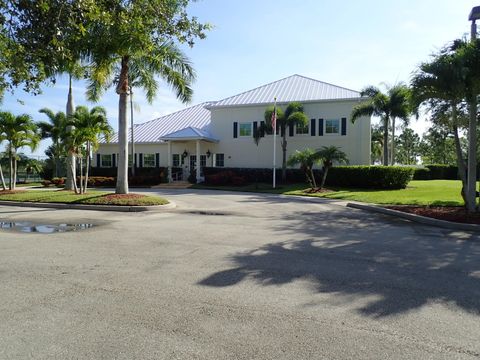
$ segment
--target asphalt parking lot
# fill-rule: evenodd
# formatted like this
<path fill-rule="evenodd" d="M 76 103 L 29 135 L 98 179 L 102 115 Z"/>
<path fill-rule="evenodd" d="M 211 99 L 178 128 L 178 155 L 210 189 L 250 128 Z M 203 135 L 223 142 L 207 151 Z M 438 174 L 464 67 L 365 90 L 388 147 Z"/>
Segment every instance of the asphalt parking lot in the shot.
<path fill-rule="evenodd" d="M 344 207 L 341 203 L 326 201 L 314 202 L 268 195 L 186 190 L 153 191 L 176 202 L 178 208 L 164 212 L 129 213 L 8 207 L 0 207 L 0 222 L 28 222 L 36 224 L 94 224 L 85 230 L 47 234 L 0 230 L 0 359 L 471 359 L 480 357 L 480 239 L 476 234 L 435 228 Z"/>

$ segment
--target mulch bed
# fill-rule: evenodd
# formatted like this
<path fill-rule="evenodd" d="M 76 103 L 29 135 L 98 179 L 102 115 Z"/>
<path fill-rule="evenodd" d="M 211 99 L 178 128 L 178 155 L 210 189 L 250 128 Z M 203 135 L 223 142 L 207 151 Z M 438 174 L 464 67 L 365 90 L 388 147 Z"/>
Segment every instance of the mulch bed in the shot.
<path fill-rule="evenodd" d="M 400 211 L 432 218 L 454 222 L 463 223 L 476 224 L 480 224 L 480 213 L 469 213 L 462 207 L 440 207 L 418 206 L 387 206 L 386 208 Z"/>
<path fill-rule="evenodd" d="M 146 195 L 138 194 L 110 194 L 102 196 L 103 199 L 112 200 L 116 199 L 129 200 L 138 199 L 146 197 Z"/>
<path fill-rule="evenodd" d="M 28 190 L 0 190 L 0 195 L 5 195 L 14 194 L 23 193 L 27 191 Z"/>

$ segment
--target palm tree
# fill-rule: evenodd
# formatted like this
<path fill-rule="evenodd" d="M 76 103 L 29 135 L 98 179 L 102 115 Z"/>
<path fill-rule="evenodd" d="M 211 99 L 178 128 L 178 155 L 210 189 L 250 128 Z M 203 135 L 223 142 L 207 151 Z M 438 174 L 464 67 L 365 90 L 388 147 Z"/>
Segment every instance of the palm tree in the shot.
<path fill-rule="evenodd" d="M 72 153 L 77 156 L 81 156 L 84 151 L 86 158 L 86 163 L 85 176 L 80 175 L 80 193 L 86 193 L 87 188 L 90 164 L 90 153 L 98 148 L 100 137 L 103 137 L 108 142 L 113 131 L 107 120 L 106 111 L 103 107 L 96 106 L 89 111 L 87 107 L 78 105 L 69 122 L 74 128 L 72 137 L 74 140 L 71 145 Z M 84 171 L 82 165 L 80 165 L 80 172 Z"/>
<path fill-rule="evenodd" d="M 421 64 L 418 69 L 414 74 L 411 81 L 412 93 L 412 97 L 415 108 L 417 109 L 423 104 L 427 104 L 429 109 L 438 114 L 443 118 L 449 113 L 450 122 L 448 125 L 454 136 L 455 147 L 459 176 L 462 182 L 462 189 L 461 193 L 467 208 L 472 212 L 475 208 L 475 201 L 471 204 L 466 194 L 467 184 L 467 169 L 465 160 L 462 151 L 459 133 L 459 113 L 465 94 L 464 70 L 463 65 L 455 55 L 443 50 L 433 58 L 431 62 Z"/>
<path fill-rule="evenodd" d="M 352 122 L 363 116 L 377 116 L 381 118 L 383 129 L 383 165 L 387 166 L 389 163 L 388 143 L 390 122 L 392 122 L 392 136 L 394 139 L 395 121 L 398 118 L 407 122 L 410 116 L 409 93 L 409 89 L 401 83 L 387 89 L 387 93 L 383 93 L 380 89 L 374 86 L 368 86 L 361 91 L 361 96 L 366 96 L 367 99 L 354 107 L 352 111 L 351 118 Z M 394 151 L 394 142 L 392 142 L 391 149 L 392 166 L 395 160 Z"/>
<path fill-rule="evenodd" d="M 315 190 L 317 187 L 315 177 L 313 171 L 313 167 L 315 163 L 319 162 L 320 158 L 318 153 L 308 147 L 306 150 L 300 151 L 296 150 L 296 152 L 290 156 L 287 162 L 289 166 L 294 166 L 298 164 L 300 165 L 300 169 L 305 173 L 307 180 L 312 190 Z"/>
<path fill-rule="evenodd" d="M 2 166 L 0 162 L 0 179 L 2 186 L 2 190 L 6 190 L 6 188 L 4 176 Z M 5 138 L 0 134 L 0 145 L 2 142 Z M 0 155 L 0 159 L 2 158 L 4 153 L 1 153 Z"/>
<path fill-rule="evenodd" d="M 62 140 L 66 135 L 67 120 L 65 113 L 61 112 L 57 112 L 56 114 L 51 110 L 47 108 L 42 108 L 39 112 L 44 114 L 48 117 L 48 121 L 43 121 L 37 122 L 37 126 L 39 127 L 42 139 L 49 138 L 52 140 L 53 146 L 51 149 L 55 152 L 52 153 L 54 162 L 54 176 L 59 178 L 59 159 L 64 153 L 63 145 Z"/>
<path fill-rule="evenodd" d="M 334 163 L 344 163 L 348 164 L 348 159 L 345 153 L 335 146 L 324 146 L 316 151 L 316 157 L 323 162 L 323 174 L 320 189 L 323 189 L 327 176 L 328 170 L 332 167 Z"/>
<path fill-rule="evenodd" d="M 383 157 L 383 134 L 381 128 L 377 125 L 373 125 L 371 131 L 371 150 L 372 164 L 374 164 L 378 161 L 381 162 Z"/>
<path fill-rule="evenodd" d="M 167 82 L 174 90 L 178 99 L 185 103 L 190 101 L 193 93 L 191 85 L 196 76 L 189 60 L 173 42 L 165 42 L 158 48 L 135 55 L 110 56 L 107 60 L 103 57 L 102 61 L 95 62 L 95 57 L 90 76 L 87 95 L 90 100 L 96 101 L 105 90 L 113 85 L 117 86 L 116 91 L 119 96 L 119 154 L 117 174 L 116 194 L 128 194 L 128 145 L 127 122 L 127 100 L 130 89 L 129 79 L 131 70 L 136 77 L 135 85 L 142 88 L 145 92 L 148 102 L 152 103 L 159 87 L 158 77 Z"/>
<path fill-rule="evenodd" d="M 287 149 L 286 128 L 292 126 L 306 126 L 308 123 L 308 119 L 304 112 L 303 105 L 298 102 L 292 102 L 287 105 L 287 107 L 284 113 L 278 106 L 276 107 L 272 106 L 267 108 L 264 114 L 266 124 L 271 130 L 272 126 L 271 122 L 273 111 L 276 110 L 276 121 L 280 130 L 282 139 L 281 145 L 282 149 L 282 181 L 286 183 Z M 272 129 L 272 131 L 276 131 L 276 129 Z"/>
<path fill-rule="evenodd" d="M 15 190 L 17 166 L 17 150 L 27 145 L 32 151 L 35 150 L 39 143 L 41 138 L 37 131 L 37 127 L 30 116 L 26 114 L 16 116 L 9 112 L 0 112 L 0 137 L 4 138 L 8 143 L 7 150 L 9 156 L 10 176 L 9 190 Z"/>

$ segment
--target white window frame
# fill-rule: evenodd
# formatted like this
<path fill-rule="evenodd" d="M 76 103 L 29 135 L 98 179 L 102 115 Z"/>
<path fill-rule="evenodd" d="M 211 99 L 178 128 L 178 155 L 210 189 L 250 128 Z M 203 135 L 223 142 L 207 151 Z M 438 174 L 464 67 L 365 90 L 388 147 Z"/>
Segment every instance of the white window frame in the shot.
<path fill-rule="evenodd" d="M 151 153 L 144 153 L 143 156 L 143 167 L 148 168 L 152 168 L 156 166 L 156 155 Z M 153 157 L 153 164 L 147 164 L 147 160 L 146 162 L 147 156 L 149 156 Z"/>
<path fill-rule="evenodd" d="M 296 124 L 295 125 L 295 135 L 302 136 L 309 135 L 310 131 L 310 127 L 308 123 L 305 126 L 306 132 L 304 133 L 298 133 L 298 129 L 299 128 L 298 126 L 300 125 Z"/>
<path fill-rule="evenodd" d="M 223 153 L 219 153 L 217 154 L 218 153 L 214 154 L 214 167 L 225 167 L 225 154 Z M 223 163 L 222 165 L 218 165 L 217 158 L 218 155 L 223 155 Z"/>
<path fill-rule="evenodd" d="M 240 122 L 238 126 L 238 137 L 241 138 L 252 137 L 253 135 L 253 124 L 250 122 Z M 249 127 L 249 134 L 247 135 L 242 135 L 242 125 L 248 125 Z"/>
<path fill-rule="evenodd" d="M 181 155 L 179 154 L 172 154 L 172 167 L 180 167 L 181 165 Z M 177 157 L 177 163 L 175 166 L 175 157 Z"/>
<path fill-rule="evenodd" d="M 105 167 L 103 168 L 112 167 L 113 163 L 112 154 L 101 154 L 100 157 L 100 167 Z M 109 165 L 108 166 L 104 164 L 104 157 L 109 157 L 110 159 Z"/>
<path fill-rule="evenodd" d="M 327 119 L 323 122 L 325 122 L 324 127 L 324 135 L 331 136 L 336 136 L 341 134 L 341 120 L 338 118 L 333 118 L 331 119 Z M 327 132 L 327 123 L 330 121 L 336 121 L 338 124 L 338 132 Z"/>

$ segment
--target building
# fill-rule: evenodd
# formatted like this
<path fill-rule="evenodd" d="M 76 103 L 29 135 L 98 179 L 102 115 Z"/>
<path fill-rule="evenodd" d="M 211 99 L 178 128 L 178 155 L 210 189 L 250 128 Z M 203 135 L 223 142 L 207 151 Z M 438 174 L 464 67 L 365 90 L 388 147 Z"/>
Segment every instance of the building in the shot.
<path fill-rule="evenodd" d="M 144 123 L 134 125 L 135 161 L 138 167 L 168 167 L 171 180 L 185 178 L 192 171 L 196 172 L 197 179 L 202 180 L 202 168 L 206 166 L 220 167 L 271 168 L 273 164 L 273 135 L 265 134 L 257 146 L 253 140 L 254 129 L 258 127 L 264 119 L 264 113 L 267 107 L 272 105 L 276 96 L 278 106 L 284 109 L 292 101 L 301 102 L 304 106 L 304 111 L 310 120 L 306 127 L 294 126 L 287 129 L 287 156 L 297 150 L 308 148 L 316 149 L 322 146 L 336 146 L 346 153 L 351 165 L 370 165 L 370 118 L 366 117 L 351 123 L 349 119 L 352 109 L 361 99 L 359 92 L 298 75 L 294 75 L 219 101 L 202 103 Z M 101 144 L 93 161 L 96 167 L 115 167 L 118 156 L 118 139 L 115 134 L 110 142 Z M 280 144 L 281 137 L 277 136 L 276 156 L 277 167 L 281 167 L 282 152 Z M 171 168 L 180 168 L 183 170 L 172 173 Z M 196 167 L 198 159 L 201 167 Z"/>

